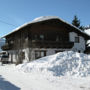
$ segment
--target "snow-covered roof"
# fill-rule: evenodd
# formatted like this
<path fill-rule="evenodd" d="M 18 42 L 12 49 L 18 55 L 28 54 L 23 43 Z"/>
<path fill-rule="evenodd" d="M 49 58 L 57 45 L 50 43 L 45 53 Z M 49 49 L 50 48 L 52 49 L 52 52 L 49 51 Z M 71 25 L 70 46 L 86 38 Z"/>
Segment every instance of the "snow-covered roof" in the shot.
<path fill-rule="evenodd" d="M 90 29 L 86 29 L 85 31 L 84 29 L 85 33 L 87 33 L 89 36 L 90 34 Z M 88 39 L 87 44 L 89 44 L 88 46 L 90 46 L 90 40 L 89 41 Z"/>
<path fill-rule="evenodd" d="M 71 24 L 70 24 L 56 16 L 40 16 L 42 17 L 35 18 L 33 21 L 26 23 L 23 25 L 13 30 L 13 31 L 8 34 L 2 37 L 5 37 L 23 28 L 24 27 L 29 25 L 30 24 L 37 23 L 43 21 L 54 19 L 57 19 L 64 23 L 65 23 L 70 26 L 76 29 L 80 32 L 90 37 L 87 33 L 74 26 Z"/>
<path fill-rule="evenodd" d="M 86 33 L 89 35 L 90 35 L 90 29 L 86 29 L 85 32 Z"/>
<path fill-rule="evenodd" d="M 32 21 L 35 22 L 37 22 L 46 20 L 53 19 L 58 19 L 60 17 L 54 16 L 43 16 L 36 18 Z"/>

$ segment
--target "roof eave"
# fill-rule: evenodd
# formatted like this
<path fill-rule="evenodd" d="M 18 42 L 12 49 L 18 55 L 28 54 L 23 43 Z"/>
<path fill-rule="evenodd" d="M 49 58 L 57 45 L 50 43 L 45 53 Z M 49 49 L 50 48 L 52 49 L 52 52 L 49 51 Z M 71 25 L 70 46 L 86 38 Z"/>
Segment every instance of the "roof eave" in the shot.
<path fill-rule="evenodd" d="M 52 15 L 52 17 L 45 19 L 39 20 L 35 20 L 31 22 L 25 24 L 15 29 L 11 32 L 10 33 L 3 36 L 2 38 L 5 38 L 13 33 L 14 33 L 27 26 L 31 24 L 32 24 L 44 21 L 48 20 L 57 19 L 66 24 L 76 29 L 81 33 L 85 35 L 88 39 L 90 39 L 90 35 L 89 35 L 80 29 L 73 25 L 68 23 L 67 22 L 63 20 L 58 17 L 55 16 L 54 18 Z"/>

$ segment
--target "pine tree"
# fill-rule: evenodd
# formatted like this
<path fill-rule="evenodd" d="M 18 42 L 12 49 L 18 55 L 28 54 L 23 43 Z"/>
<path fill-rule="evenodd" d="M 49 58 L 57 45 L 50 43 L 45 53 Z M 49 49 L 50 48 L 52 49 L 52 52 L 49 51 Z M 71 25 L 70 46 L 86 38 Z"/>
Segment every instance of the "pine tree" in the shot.
<path fill-rule="evenodd" d="M 80 26 L 80 21 L 76 15 L 75 15 L 73 20 L 72 21 L 72 25 L 73 25 L 82 30 L 84 30 L 84 26 Z"/>
<path fill-rule="evenodd" d="M 81 26 L 78 28 L 84 31 L 85 29 L 85 27 L 83 26 Z"/>
<path fill-rule="evenodd" d="M 76 15 L 75 14 L 73 21 L 72 20 L 72 25 L 73 25 L 79 28 L 80 26 L 80 19 L 79 21 Z"/>

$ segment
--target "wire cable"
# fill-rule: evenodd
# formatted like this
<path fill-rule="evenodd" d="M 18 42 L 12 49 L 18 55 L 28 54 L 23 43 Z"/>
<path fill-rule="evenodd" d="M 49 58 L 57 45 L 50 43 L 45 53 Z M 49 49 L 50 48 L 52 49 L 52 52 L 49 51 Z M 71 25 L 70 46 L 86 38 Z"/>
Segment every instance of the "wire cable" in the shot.
<path fill-rule="evenodd" d="M 2 20 L 0 20 L 0 22 L 5 24 L 10 25 L 16 27 L 18 27 L 16 25 L 8 23 Z"/>

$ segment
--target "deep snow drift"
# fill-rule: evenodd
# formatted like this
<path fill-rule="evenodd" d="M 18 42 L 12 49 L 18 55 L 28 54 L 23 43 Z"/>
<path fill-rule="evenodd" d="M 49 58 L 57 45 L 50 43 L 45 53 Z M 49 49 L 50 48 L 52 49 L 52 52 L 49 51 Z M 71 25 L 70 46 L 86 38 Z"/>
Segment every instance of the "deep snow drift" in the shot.
<path fill-rule="evenodd" d="M 41 73 L 45 75 L 48 74 L 46 75 L 61 76 L 77 76 L 84 77 L 89 75 L 90 73 L 90 56 L 86 55 L 82 53 L 79 53 L 71 51 L 67 51 L 65 52 L 61 52 L 54 55 L 49 56 L 41 58 L 37 60 L 33 61 L 29 63 L 25 63 L 17 66 L 18 69 L 23 71 L 26 72 L 34 72 Z"/>
<path fill-rule="evenodd" d="M 90 57 L 89 55 L 82 54 L 70 51 L 68 52 L 64 52 L 58 53 L 54 55 L 48 56 L 29 63 L 25 63 L 17 66 L 10 64 L 12 65 L 1 65 L 0 68 L 0 90 L 90 90 Z M 87 76 L 89 77 L 86 77 Z"/>

